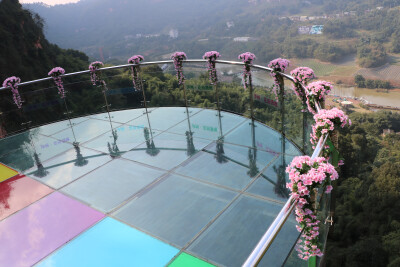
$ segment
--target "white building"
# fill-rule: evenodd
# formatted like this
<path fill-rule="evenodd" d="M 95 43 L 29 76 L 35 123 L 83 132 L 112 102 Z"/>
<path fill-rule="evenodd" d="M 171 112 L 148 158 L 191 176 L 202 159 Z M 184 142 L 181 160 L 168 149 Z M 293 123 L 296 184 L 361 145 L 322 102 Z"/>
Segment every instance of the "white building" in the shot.
<path fill-rule="evenodd" d="M 248 42 L 250 38 L 251 37 L 236 37 L 232 40 L 235 42 Z"/>
<path fill-rule="evenodd" d="M 178 30 L 176 29 L 171 29 L 169 32 L 169 37 L 173 38 L 175 38 L 173 39 L 178 38 L 179 34 Z"/>

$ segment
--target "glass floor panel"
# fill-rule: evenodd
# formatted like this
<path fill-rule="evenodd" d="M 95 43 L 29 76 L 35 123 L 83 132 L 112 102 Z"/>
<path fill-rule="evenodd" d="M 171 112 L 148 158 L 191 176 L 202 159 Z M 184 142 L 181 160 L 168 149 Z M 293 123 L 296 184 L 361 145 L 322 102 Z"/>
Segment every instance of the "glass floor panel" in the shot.
<path fill-rule="evenodd" d="M 229 187 L 237 190 L 241 190 L 251 182 L 256 175 L 276 157 L 269 153 L 262 151 L 257 151 L 254 155 L 254 150 L 246 147 L 223 144 L 223 148 L 222 149 L 214 143 L 206 148 L 200 153 L 193 160 L 186 162 L 176 169 L 175 172 L 181 174 L 189 176 L 213 183 Z"/>
<path fill-rule="evenodd" d="M 13 177 L 0 184 L 0 211 L 5 210 L 0 220 L 0 232 L 11 232 L 15 237 L 10 246 L 0 252 L 0 261 L 10 253 L 10 261 L 16 261 L 24 253 L 30 253 L 25 264 L 29 266 L 47 257 L 38 264 L 43 267 L 53 262 L 57 266 L 79 266 L 79 262 L 91 265 L 101 266 L 96 256 L 103 259 L 104 264 L 110 266 L 109 260 L 129 262 L 134 254 L 140 266 L 142 261 L 154 262 L 154 266 L 192 262 L 190 264 L 236 266 L 241 265 L 282 207 L 285 200 L 276 190 L 285 185 L 285 176 L 276 171 L 282 161 L 281 135 L 270 128 L 259 123 L 253 128 L 250 120 L 230 113 L 222 112 L 221 125 L 216 110 L 189 108 L 190 114 L 183 108 L 154 108 L 147 116 L 142 109 L 111 112 L 112 128 L 107 113 L 92 115 L 74 120 L 73 133 L 67 121 L 51 124 L 0 140 L 0 163 L 8 164 L 29 176 L 23 178 Z M 289 223 L 277 247 L 286 246 L 272 262 L 280 263 L 286 252 L 293 245 L 296 229 Z M 302 154 L 294 145 L 286 140 L 285 164 L 289 163 L 294 156 Z M 28 240 L 30 236 L 39 236 L 37 246 Z M 80 144 L 74 145 L 74 134 Z M 107 218 L 95 225 L 103 216 Z M 93 218 L 87 222 L 85 215 Z M 0 240 L 8 245 L 9 240 Z M 48 243 L 49 247 L 41 248 Z"/>
<path fill-rule="evenodd" d="M 11 168 L 3 164 L 0 164 L 0 182 L 2 182 L 18 174 L 18 172 Z"/>
<path fill-rule="evenodd" d="M 9 179 L 0 184 L 0 221 L 5 218 L 12 214 L 33 203 L 54 191 L 46 186 L 28 177 L 22 175 L 18 175 L 11 179 Z"/>
<path fill-rule="evenodd" d="M 105 121 L 93 119 L 90 119 L 76 125 L 69 129 L 66 129 L 55 134 L 51 136 L 59 140 L 63 140 L 67 139 L 67 138 L 73 142 L 77 142 L 82 143 L 94 138 L 104 133 L 112 130 L 111 126 L 109 121 Z M 112 123 L 113 127 L 117 127 L 122 124 L 116 123 Z"/>
<path fill-rule="evenodd" d="M 198 139 L 189 140 L 187 136 L 168 133 L 163 133 L 128 152 L 122 155 L 123 158 L 129 159 L 150 165 L 167 170 L 171 170 L 194 155 L 209 143 L 210 141 Z"/>
<path fill-rule="evenodd" d="M 258 195 L 282 201 L 285 201 L 285 199 L 288 199 L 289 193 L 288 189 L 286 187 L 286 183 L 290 181 L 288 181 L 288 175 L 285 171 L 286 167 L 292 160 L 295 157 L 290 155 L 285 155 L 285 161 L 282 161 L 283 156 L 281 155 L 275 159 L 271 165 L 267 168 L 247 190 L 247 192 Z"/>
<path fill-rule="evenodd" d="M 39 167 L 35 167 L 27 172 L 27 175 L 39 181 L 57 189 L 101 166 L 111 160 L 110 156 L 106 154 L 83 148 L 75 148 L 77 149 L 72 149 L 67 152 L 48 161 L 42 163 Z"/>
<path fill-rule="evenodd" d="M 204 258 L 209 259 L 214 262 L 226 266 L 241 266 L 258 242 L 281 209 L 282 205 L 246 196 L 242 196 L 220 216 L 216 222 L 212 225 L 192 243 L 187 250 L 195 255 L 198 255 Z"/>
<path fill-rule="evenodd" d="M 36 131 L 32 131 L 30 135 L 26 135 L 24 140 L 19 139 L 21 140 L 14 145 L 17 149 L 5 154 L 0 156 L 0 162 L 1 162 L 13 168 L 18 171 L 23 172 L 32 167 L 43 161 L 47 160 L 57 155 L 67 151 L 74 146 L 70 143 L 71 139 L 67 138 L 63 140 L 59 140 L 49 137 L 33 133 Z"/>
<path fill-rule="evenodd" d="M 0 222 L 0 244 L 8 244 L 0 249 L 0 261 L 3 266 L 31 266 L 59 247 L 63 245 L 67 242 L 102 218 L 104 215 L 88 207 L 57 192 L 55 192 L 24 209 L 14 215 L 7 218 Z"/>
<path fill-rule="evenodd" d="M 147 192 L 133 200 L 114 214 L 119 219 L 135 226 L 172 244 L 182 247 L 188 242 L 233 199 L 236 193 L 204 184 L 174 175 L 173 174 L 160 182 Z"/>
<path fill-rule="evenodd" d="M 213 265 L 204 261 L 192 256 L 191 255 L 186 253 L 182 253 L 167 267 L 211 267 L 215 265 Z"/>
<path fill-rule="evenodd" d="M 131 121 L 126 124 L 130 125 L 137 126 L 142 126 L 150 128 L 151 127 L 154 130 L 164 131 L 187 119 L 186 108 L 169 107 L 167 108 L 159 108 L 155 109 L 148 113 L 149 118 L 145 115 Z M 195 108 L 189 108 L 189 116 L 192 116 L 202 110 Z M 150 119 L 150 125 L 149 127 L 149 121 Z"/>
<path fill-rule="evenodd" d="M 123 123 L 127 123 L 127 122 L 135 119 L 144 115 L 145 109 L 143 108 L 141 109 L 125 110 L 119 111 L 115 111 L 110 113 L 112 122 Z M 100 113 L 102 114 L 91 115 L 90 118 L 93 118 L 102 120 L 109 121 L 110 117 L 109 119 L 108 113 Z M 154 109 L 149 109 L 147 110 L 151 111 Z"/>
<path fill-rule="evenodd" d="M 42 126 L 37 128 L 39 133 L 45 135 L 49 136 L 66 129 L 71 127 L 71 125 L 69 121 L 68 120 L 64 120 L 59 122 L 46 125 Z M 84 117 L 79 118 L 71 119 L 72 126 L 75 126 L 80 123 L 89 119 L 90 118 Z"/>
<path fill-rule="evenodd" d="M 36 266 L 45 267 L 49 266 L 66 267 L 79 267 L 94 266 L 98 267 L 121 266 L 164 266 L 180 251 L 175 248 L 126 225 L 111 218 L 106 218 L 65 246 L 60 250 L 51 255 Z"/>
<path fill-rule="evenodd" d="M 237 144 L 252 147 L 256 147 L 261 150 L 269 151 L 275 153 L 284 153 L 293 155 L 297 155 L 299 150 L 293 143 L 286 139 L 285 144 L 285 152 L 282 151 L 282 143 L 281 141 L 282 135 L 278 132 L 273 129 L 266 126 L 258 122 L 254 122 L 254 128 L 252 124 L 249 119 L 246 123 L 244 123 L 228 134 L 227 134 L 225 138 L 225 142 L 228 143 Z"/>
<path fill-rule="evenodd" d="M 70 195 L 87 203 L 91 206 L 104 212 L 108 212 L 146 186 L 165 173 L 154 169 L 153 169 L 122 159 L 116 159 L 101 168 L 97 169 L 71 184 L 63 188 L 62 191 Z"/>
<path fill-rule="evenodd" d="M 199 138 L 203 138 L 211 140 L 217 140 L 221 136 L 222 136 L 245 121 L 245 118 L 232 114 L 224 112 L 221 112 L 221 120 L 219 122 L 218 111 L 214 110 L 201 110 L 201 111 L 191 116 L 190 118 L 169 129 L 168 132 L 176 133 L 181 134 L 188 130 L 189 124 L 194 137 Z"/>
<path fill-rule="evenodd" d="M 83 147 L 91 148 L 100 151 L 107 153 L 112 154 L 120 155 L 130 150 L 146 141 L 145 136 L 144 126 L 123 125 L 113 129 L 113 131 L 108 132 L 92 140 L 82 144 Z M 153 130 L 153 136 L 159 135 L 160 131 Z"/>

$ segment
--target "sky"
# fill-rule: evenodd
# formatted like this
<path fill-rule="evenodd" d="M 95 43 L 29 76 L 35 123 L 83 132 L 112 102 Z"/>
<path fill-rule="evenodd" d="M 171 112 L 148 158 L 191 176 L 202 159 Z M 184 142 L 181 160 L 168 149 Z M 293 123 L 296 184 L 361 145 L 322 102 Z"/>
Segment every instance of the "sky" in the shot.
<path fill-rule="evenodd" d="M 40 2 L 44 3 L 48 5 L 64 4 L 71 3 L 75 3 L 80 1 L 78 0 L 20 0 L 19 2 L 22 4 L 29 3 L 33 3 Z"/>

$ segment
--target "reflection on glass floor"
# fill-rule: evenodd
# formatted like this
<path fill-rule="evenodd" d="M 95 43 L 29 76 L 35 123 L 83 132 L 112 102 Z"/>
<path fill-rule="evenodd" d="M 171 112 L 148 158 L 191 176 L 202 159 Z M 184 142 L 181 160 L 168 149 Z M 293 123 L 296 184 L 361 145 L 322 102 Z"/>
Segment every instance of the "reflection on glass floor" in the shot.
<path fill-rule="evenodd" d="M 36 128 L 24 133 L 0 140 L 0 162 L 26 175 L 24 185 L 42 183 L 39 196 L 29 196 L 27 201 L 12 205 L 16 209 L 28 210 L 35 207 L 29 203 L 44 201 L 56 193 L 73 199 L 105 215 L 108 221 L 79 227 L 90 230 L 80 235 L 76 233 L 68 237 L 72 242 L 53 253 L 60 245 L 40 249 L 40 253 L 28 265 L 34 264 L 45 256 L 50 255 L 40 262 L 41 267 L 52 261 L 58 266 L 67 266 L 67 259 L 73 251 L 84 251 L 91 242 L 115 242 L 114 247 L 123 246 L 128 240 L 110 237 L 113 225 L 123 232 L 145 242 L 160 242 L 156 245 L 168 250 L 163 257 L 163 265 L 187 254 L 215 265 L 240 266 L 278 213 L 288 197 L 284 169 L 293 157 L 302 154 L 291 142 L 269 127 L 234 114 L 209 110 L 190 108 L 188 115 L 185 108 L 154 108 L 146 115 L 142 109 L 113 112 L 109 118 L 107 113 L 74 119 L 71 125 L 64 121 Z M 12 233 L 11 221 L 18 224 L 20 220 L 31 220 L 13 210 L 4 212 L 4 219 L 0 223 L 0 228 Z M 283 242 L 273 255 L 273 263 L 283 263 L 294 242 Z M 104 254 L 105 247 L 98 243 L 98 252 L 89 251 L 78 255 L 93 255 Z M 92 233 L 104 233 L 104 238 L 97 240 Z M 15 194 L 3 201 L 18 202 Z M 15 193 L 22 195 L 22 179 L 19 188 Z M 0 258 L 8 254 L 6 249 L 0 253 Z M 16 235 L 21 241 L 25 234 Z M 286 234 L 295 238 L 296 233 Z M 91 259 L 85 259 L 89 265 Z"/>

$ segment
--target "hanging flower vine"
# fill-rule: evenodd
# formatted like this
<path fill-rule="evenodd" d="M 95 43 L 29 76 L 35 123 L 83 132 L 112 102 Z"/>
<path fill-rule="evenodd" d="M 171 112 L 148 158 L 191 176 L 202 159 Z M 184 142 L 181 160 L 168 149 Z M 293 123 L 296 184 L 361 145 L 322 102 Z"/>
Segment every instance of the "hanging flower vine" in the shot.
<path fill-rule="evenodd" d="M 131 64 L 136 64 L 135 66 L 131 66 L 132 73 L 132 77 L 133 85 L 136 90 L 141 90 L 139 75 L 139 71 L 140 65 L 139 67 L 140 62 L 144 60 L 144 57 L 140 55 L 135 55 L 128 59 L 128 63 Z"/>
<path fill-rule="evenodd" d="M 250 81 L 251 77 L 251 66 L 256 58 L 256 57 L 253 53 L 247 52 L 240 54 L 237 59 L 241 59 L 245 65 L 244 64 L 243 77 L 243 85 L 245 90 L 246 90 Z"/>
<path fill-rule="evenodd" d="M 3 87 L 10 87 L 13 95 L 13 99 L 15 104 L 16 104 L 19 109 L 22 107 L 22 101 L 18 90 L 18 86 L 21 81 L 21 79 L 17 77 L 13 76 L 8 78 L 3 82 Z"/>
<path fill-rule="evenodd" d="M 320 221 L 317 219 L 315 202 L 317 201 L 316 193 L 316 189 L 320 187 L 324 188 L 325 193 L 330 193 L 332 189 L 331 181 L 338 179 L 338 174 L 333 165 L 327 163 L 327 159 L 323 157 L 319 157 L 312 159 L 308 156 L 300 156 L 295 158 L 287 168 L 286 171 L 289 175 L 290 182 L 286 185 L 292 192 L 291 194 L 296 203 L 295 211 L 296 215 L 296 219 L 299 224 L 296 227 L 299 232 L 302 232 L 301 238 L 297 244 L 296 249 L 299 253 L 298 256 L 302 259 L 307 260 L 313 256 L 322 256 L 323 254 L 320 247 L 319 240 L 319 227 Z"/>
<path fill-rule="evenodd" d="M 315 123 L 312 128 L 311 138 L 310 141 L 313 146 L 313 149 L 315 149 L 315 146 L 322 135 L 331 134 L 335 129 L 335 127 L 339 127 L 343 128 L 347 125 L 351 125 L 351 120 L 345 115 L 343 111 L 337 108 L 335 108 L 328 110 L 322 109 L 316 114 L 314 116 Z M 323 149 L 322 154 L 323 156 L 328 157 L 330 150 L 329 152 L 329 146 Z"/>
<path fill-rule="evenodd" d="M 103 67 L 104 65 L 103 63 L 99 61 L 94 61 L 96 62 L 92 62 L 89 66 L 90 75 L 92 84 L 94 85 L 98 85 L 100 82 L 100 85 L 104 85 L 105 83 L 101 76 L 101 72 L 99 69 Z"/>
<path fill-rule="evenodd" d="M 277 77 L 279 72 L 283 73 L 289 65 L 290 63 L 288 60 L 280 58 L 279 58 L 272 60 L 268 65 L 268 67 L 272 69 L 271 74 L 272 78 L 273 76 L 274 82 L 273 91 L 277 99 L 277 92 L 279 89 L 279 81 Z"/>
<path fill-rule="evenodd" d="M 206 52 L 203 56 L 203 60 L 204 59 L 208 60 L 208 70 L 210 83 L 213 85 L 217 84 L 218 81 L 216 67 L 216 63 L 215 61 L 220 57 L 221 57 L 220 53 L 216 51 L 208 51 L 210 52 Z"/>
<path fill-rule="evenodd" d="M 171 55 L 171 59 L 173 59 L 176 72 L 176 76 L 179 84 L 184 84 L 185 78 L 183 72 L 183 61 L 187 59 L 187 57 L 185 53 L 183 52 L 176 52 Z"/>
<path fill-rule="evenodd" d="M 330 82 L 324 81 L 317 81 L 310 84 L 306 87 L 307 101 L 308 110 L 312 113 L 315 114 L 317 113 L 316 104 L 318 103 L 320 104 L 324 102 L 326 97 L 332 89 L 332 85 Z"/>
<path fill-rule="evenodd" d="M 306 93 L 304 90 L 303 86 L 306 86 L 311 79 L 315 78 L 315 76 L 314 72 L 311 68 L 305 67 L 298 67 L 290 72 L 291 76 L 293 76 L 294 80 L 293 85 L 293 89 L 296 95 L 304 102 L 305 102 L 306 98 Z"/>
<path fill-rule="evenodd" d="M 65 70 L 63 68 L 59 67 L 55 67 L 47 74 L 52 77 L 58 89 L 58 94 L 59 94 L 61 98 L 65 98 L 65 92 L 62 79 L 60 76 L 64 74 L 65 74 Z"/>

